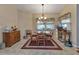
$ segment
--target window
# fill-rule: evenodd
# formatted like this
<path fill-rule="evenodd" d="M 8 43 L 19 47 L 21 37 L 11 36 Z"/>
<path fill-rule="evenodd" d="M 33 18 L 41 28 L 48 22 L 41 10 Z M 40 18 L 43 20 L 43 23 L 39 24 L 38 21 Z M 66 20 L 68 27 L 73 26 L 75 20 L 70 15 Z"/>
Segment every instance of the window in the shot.
<path fill-rule="evenodd" d="M 45 29 L 45 26 L 43 21 L 38 20 L 37 23 L 37 30 L 42 31 Z"/>
<path fill-rule="evenodd" d="M 70 23 L 71 17 L 71 13 L 68 13 L 66 14 L 61 17 L 60 18 L 61 21 L 60 22 L 59 26 L 63 28 L 64 29 L 71 30 L 71 21 Z"/>
<path fill-rule="evenodd" d="M 37 24 L 37 30 L 41 30 L 41 31 L 45 29 L 45 25 L 43 24 Z"/>
<path fill-rule="evenodd" d="M 38 20 L 37 23 L 37 31 L 46 31 L 53 30 L 54 29 L 54 25 L 53 21 L 46 21 Z"/>
<path fill-rule="evenodd" d="M 54 23 L 50 21 L 46 23 L 46 29 L 49 30 L 53 30 L 54 28 Z"/>
<path fill-rule="evenodd" d="M 61 25 L 62 27 L 68 29 L 66 30 L 71 30 L 71 28 L 70 24 L 71 26 L 70 22 L 70 18 L 65 18 L 67 19 L 63 19 L 61 22 Z"/>

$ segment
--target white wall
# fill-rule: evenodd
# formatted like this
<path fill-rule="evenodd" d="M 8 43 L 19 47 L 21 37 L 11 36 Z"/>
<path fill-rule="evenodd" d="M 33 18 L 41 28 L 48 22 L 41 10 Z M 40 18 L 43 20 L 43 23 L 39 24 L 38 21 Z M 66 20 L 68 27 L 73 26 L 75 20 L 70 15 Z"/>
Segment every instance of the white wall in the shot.
<path fill-rule="evenodd" d="M 68 4 L 70 5 L 67 4 L 64 8 L 60 14 L 60 16 L 68 12 L 71 12 L 71 22 L 72 34 L 72 38 L 71 38 L 73 46 L 76 47 L 77 45 L 77 34 L 76 29 L 77 31 L 77 27 L 76 23 L 77 25 L 77 20 L 76 15 L 77 17 L 76 9 L 76 5 L 74 4 Z"/>
<path fill-rule="evenodd" d="M 21 39 L 23 39 L 23 37 L 25 34 L 25 30 L 32 30 L 33 28 L 32 21 L 33 23 L 32 18 L 32 14 L 27 12 L 18 10 L 18 25 L 21 32 Z"/>
<path fill-rule="evenodd" d="M 1 29 L 5 26 L 12 26 L 17 25 L 17 10 L 15 5 L 0 5 L 0 42 L 2 42 L 2 33 Z"/>

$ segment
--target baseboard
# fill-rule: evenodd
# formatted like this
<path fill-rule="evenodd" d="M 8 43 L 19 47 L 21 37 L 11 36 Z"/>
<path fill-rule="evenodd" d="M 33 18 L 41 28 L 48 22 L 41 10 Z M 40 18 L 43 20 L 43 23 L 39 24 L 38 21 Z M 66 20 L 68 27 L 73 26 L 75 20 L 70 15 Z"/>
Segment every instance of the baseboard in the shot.
<path fill-rule="evenodd" d="M 79 49 L 79 46 L 76 47 Z"/>
<path fill-rule="evenodd" d="M 3 43 L 0 43 L 0 49 L 5 48 L 5 43 L 1 42 Z"/>
<path fill-rule="evenodd" d="M 77 44 L 73 44 L 71 45 L 75 48 L 78 48 Z"/>
<path fill-rule="evenodd" d="M 79 46 L 76 44 L 72 44 L 73 46 L 74 47 L 79 49 Z"/>
<path fill-rule="evenodd" d="M 72 44 L 76 51 L 79 53 L 79 46 L 76 45 L 78 44 Z"/>

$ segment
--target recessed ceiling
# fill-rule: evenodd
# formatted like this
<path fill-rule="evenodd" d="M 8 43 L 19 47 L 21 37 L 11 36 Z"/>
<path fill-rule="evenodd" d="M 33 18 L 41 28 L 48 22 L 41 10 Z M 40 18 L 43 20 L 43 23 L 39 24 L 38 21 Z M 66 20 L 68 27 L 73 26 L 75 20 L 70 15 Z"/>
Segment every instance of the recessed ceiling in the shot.
<path fill-rule="evenodd" d="M 41 13 L 42 12 L 42 8 L 41 4 L 18 4 L 17 7 L 19 10 L 25 11 L 33 13 Z M 63 4 L 45 4 L 44 7 L 44 13 L 60 13 L 63 9 L 65 5 Z"/>

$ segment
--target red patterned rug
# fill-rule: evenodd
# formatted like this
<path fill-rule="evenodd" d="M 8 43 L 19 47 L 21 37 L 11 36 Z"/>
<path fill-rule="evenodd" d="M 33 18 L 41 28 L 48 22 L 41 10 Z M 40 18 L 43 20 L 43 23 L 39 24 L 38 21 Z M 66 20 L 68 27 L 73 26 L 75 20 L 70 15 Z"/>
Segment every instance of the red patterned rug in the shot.
<path fill-rule="evenodd" d="M 64 50 L 52 39 L 50 40 L 45 40 L 45 44 L 40 43 L 39 46 L 36 41 L 29 40 L 23 45 L 22 49 L 42 49 L 46 50 L 44 49 L 49 50 Z"/>

